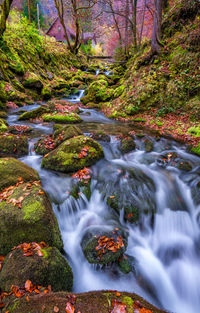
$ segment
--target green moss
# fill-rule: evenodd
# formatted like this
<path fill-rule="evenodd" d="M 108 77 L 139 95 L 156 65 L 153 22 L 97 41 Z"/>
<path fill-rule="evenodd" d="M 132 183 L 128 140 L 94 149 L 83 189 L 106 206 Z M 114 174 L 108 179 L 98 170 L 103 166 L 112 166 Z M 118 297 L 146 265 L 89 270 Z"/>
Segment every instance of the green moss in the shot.
<path fill-rule="evenodd" d="M 49 247 L 41 250 L 45 255 L 45 257 L 40 257 L 35 254 L 26 258 L 21 250 L 16 250 L 9 254 L 5 260 L 3 270 L 0 276 L 0 283 L 3 290 L 10 290 L 11 285 L 15 285 L 23 287 L 27 279 L 31 280 L 34 285 L 38 284 L 42 286 L 46 286 L 51 285 L 52 291 L 59 291 L 63 290 L 70 291 L 72 290 L 73 282 L 73 274 L 71 269 L 67 261 L 55 247 Z"/>
<path fill-rule="evenodd" d="M 189 150 L 192 152 L 200 156 L 200 142 L 199 145 L 197 147 L 193 147 Z"/>
<path fill-rule="evenodd" d="M 88 137 L 82 136 L 78 136 L 65 141 L 61 144 L 58 148 L 51 152 L 43 159 L 41 164 L 44 168 L 56 170 L 63 172 L 71 172 L 76 171 L 85 167 L 86 166 L 90 166 L 103 157 L 103 151 L 101 146 L 97 142 L 92 139 Z M 78 157 L 84 147 L 88 147 L 87 149 L 87 153 L 85 157 Z"/>
<path fill-rule="evenodd" d="M 33 169 L 32 168 L 16 159 L 12 158 L 0 158 L 0 191 L 9 186 L 14 185 L 18 182 L 19 177 L 21 177 L 25 183 L 30 181 L 39 180 L 39 176 L 37 172 Z"/>
<path fill-rule="evenodd" d="M 40 107 L 35 109 L 31 111 L 24 112 L 23 114 L 18 117 L 18 120 L 24 120 L 33 119 L 39 117 L 45 113 L 49 112 L 49 109 L 48 108 L 44 106 L 40 106 Z"/>
<path fill-rule="evenodd" d="M 0 133 L 3 133 L 7 131 L 8 129 L 8 128 L 5 121 L 4 120 L 0 118 Z"/>
<path fill-rule="evenodd" d="M 0 254 L 4 255 L 9 252 L 11 248 L 23 242 L 37 242 L 44 241 L 48 244 L 62 249 L 62 241 L 57 222 L 49 201 L 45 193 L 42 193 L 40 184 L 34 184 L 29 187 L 29 184 L 25 183 L 14 188 L 12 195 L 7 198 L 10 199 L 21 199 L 21 209 L 16 205 L 13 202 L 9 203 L 4 199 L 0 204 L 0 225 L 1 229 L 0 238 Z M 28 193 L 28 195 L 24 195 L 24 193 Z"/>
<path fill-rule="evenodd" d="M 23 83 L 24 87 L 37 90 L 37 91 L 41 92 L 42 88 L 43 88 L 43 84 L 40 77 L 35 73 L 31 72 L 27 72 L 25 75 Z"/>
<path fill-rule="evenodd" d="M 54 122 L 63 124 L 72 123 L 80 123 L 82 120 L 78 114 L 74 113 L 67 113 L 65 114 L 44 114 L 42 117 L 45 122 Z"/>
<path fill-rule="evenodd" d="M 198 126 L 194 126 L 190 128 L 189 128 L 187 132 L 189 134 L 193 135 L 195 137 L 200 137 L 200 127 Z"/>
<path fill-rule="evenodd" d="M 24 155 L 28 154 L 28 142 L 27 137 L 12 135 L 6 136 L 8 135 L 0 135 L 0 154 L 7 155 L 15 155 L 13 154 L 20 155 Z"/>
<path fill-rule="evenodd" d="M 41 94 L 44 100 L 47 100 L 51 98 L 52 96 L 52 92 L 50 87 L 46 86 L 44 86 L 42 90 Z"/>

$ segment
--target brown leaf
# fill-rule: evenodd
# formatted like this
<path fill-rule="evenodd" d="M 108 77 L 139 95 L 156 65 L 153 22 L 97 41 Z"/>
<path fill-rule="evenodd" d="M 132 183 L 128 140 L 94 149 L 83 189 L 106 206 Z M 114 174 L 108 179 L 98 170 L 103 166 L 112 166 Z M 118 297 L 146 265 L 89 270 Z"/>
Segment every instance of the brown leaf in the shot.
<path fill-rule="evenodd" d="M 57 313 L 59 312 L 59 308 L 56 306 L 54 306 L 54 312 Z"/>

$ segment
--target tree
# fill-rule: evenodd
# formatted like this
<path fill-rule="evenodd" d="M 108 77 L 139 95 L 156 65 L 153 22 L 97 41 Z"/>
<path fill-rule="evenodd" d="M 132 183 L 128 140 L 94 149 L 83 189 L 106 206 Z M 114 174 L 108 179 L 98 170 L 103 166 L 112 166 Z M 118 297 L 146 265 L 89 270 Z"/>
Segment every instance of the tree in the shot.
<path fill-rule="evenodd" d="M 37 24 L 37 6 L 40 5 L 40 0 L 24 0 L 23 9 L 23 14 L 28 18 L 30 22 L 35 22 L 33 23 Z M 40 16 L 39 14 L 40 23 L 43 24 L 43 17 L 40 9 Z"/>
<path fill-rule="evenodd" d="M 9 15 L 11 5 L 13 1 L 14 0 L 3 0 L 1 1 L 0 2 L 0 38 L 1 40 L 3 35 L 6 28 L 6 22 Z"/>
<path fill-rule="evenodd" d="M 83 1 L 77 0 L 54 0 L 55 6 L 57 10 L 60 21 L 64 30 L 65 36 L 67 43 L 68 49 L 73 53 L 77 54 L 83 40 L 83 30 L 82 23 L 85 12 L 87 12 L 96 4 L 97 0 L 87 0 Z M 71 42 L 67 30 L 65 19 L 67 15 L 67 14 L 72 16 L 74 26 L 75 30 L 75 37 L 74 42 Z"/>
<path fill-rule="evenodd" d="M 152 36 L 152 40 L 151 45 L 152 55 L 159 54 L 160 54 L 162 45 L 161 40 L 161 30 L 162 16 L 163 0 L 154 0 L 154 6 L 155 4 L 154 12 L 153 29 Z"/>

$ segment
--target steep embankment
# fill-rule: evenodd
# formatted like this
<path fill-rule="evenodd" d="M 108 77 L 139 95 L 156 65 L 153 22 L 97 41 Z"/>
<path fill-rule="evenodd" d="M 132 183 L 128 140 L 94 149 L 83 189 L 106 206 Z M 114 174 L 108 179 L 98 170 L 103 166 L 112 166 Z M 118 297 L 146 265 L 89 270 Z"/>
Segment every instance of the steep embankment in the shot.
<path fill-rule="evenodd" d="M 77 68 L 81 68 L 80 61 L 78 59 L 68 53 L 65 46 L 49 38 L 39 35 L 37 30 L 24 18 L 20 18 L 19 14 L 13 11 L 10 15 L 10 19 L 8 27 L 4 35 L 4 39 L 0 46 L 0 110 L 16 105 L 21 106 L 25 104 L 25 103 L 30 104 L 35 100 L 48 99 L 55 95 L 64 94 L 70 91 L 73 86 L 72 78 L 77 72 Z"/>
<path fill-rule="evenodd" d="M 200 2 L 197 0 L 177 0 L 164 16 L 162 27 L 164 48 L 160 56 L 150 57 L 150 44 L 146 44 L 143 49 L 133 56 L 128 63 L 128 68 L 121 82 L 121 95 L 111 103 L 107 103 L 103 105 L 103 110 L 108 116 L 119 119 L 130 120 L 158 129 L 162 133 L 170 133 L 181 139 L 185 140 L 193 144 L 197 145 L 199 141 L 200 131 L 199 125 L 200 113 L 200 7 Z M 200 153 L 200 146 L 194 150 Z"/>

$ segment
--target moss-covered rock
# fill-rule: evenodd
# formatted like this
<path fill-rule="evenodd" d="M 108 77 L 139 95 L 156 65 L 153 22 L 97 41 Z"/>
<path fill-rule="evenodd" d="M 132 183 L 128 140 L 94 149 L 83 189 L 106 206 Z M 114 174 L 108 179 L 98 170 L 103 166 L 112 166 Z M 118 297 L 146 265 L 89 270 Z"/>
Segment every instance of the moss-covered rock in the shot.
<path fill-rule="evenodd" d="M 46 86 L 44 86 L 42 90 L 41 94 L 44 100 L 47 100 L 51 98 L 52 96 L 52 91 L 50 87 Z"/>
<path fill-rule="evenodd" d="M 29 183 L 21 183 L 13 186 L 11 194 L 5 190 L 3 199 L 0 203 L 0 226 L 1 230 L 0 235 L 0 254 L 5 255 L 14 247 L 24 242 L 39 242 L 44 241 L 49 245 L 57 247 L 58 249 L 62 249 L 63 245 L 57 221 L 52 209 L 51 204 L 46 194 L 42 189 L 39 181 L 35 182 Z"/>
<path fill-rule="evenodd" d="M 45 122 L 54 122 L 63 124 L 74 123 L 80 123 L 82 120 L 78 114 L 74 113 L 70 113 L 66 112 L 68 113 L 60 113 L 44 114 L 42 117 Z"/>
<path fill-rule="evenodd" d="M 0 154 L 5 155 L 24 155 L 28 154 L 28 141 L 27 137 L 14 135 L 10 134 L 3 134 L 5 135 L 0 135 Z"/>
<path fill-rule="evenodd" d="M 98 80 L 89 85 L 86 96 L 85 96 L 81 98 L 81 102 L 84 104 L 93 103 L 104 102 L 108 101 L 113 98 L 114 92 L 114 90 L 108 88 L 108 84 L 107 80 L 106 80 L 100 79 L 102 80 Z"/>
<path fill-rule="evenodd" d="M 147 153 L 152 151 L 154 147 L 153 141 L 149 139 L 145 139 L 144 142 L 145 150 Z"/>
<path fill-rule="evenodd" d="M 7 124 L 4 120 L 0 118 L 0 133 L 5 133 L 8 129 Z"/>
<path fill-rule="evenodd" d="M 96 229 L 88 230 L 85 234 L 81 242 L 81 246 L 83 250 L 84 255 L 89 263 L 96 264 L 106 265 L 114 263 L 118 264 L 119 259 L 123 256 L 127 246 L 127 238 L 122 231 L 118 229 L 114 229 L 110 232 L 106 232 Z M 108 246 L 106 244 L 109 242 Z M 103 244 L 104 240 L 105 244 Z"/>
<path fill-rule="evenodd" d="M 19 181 L 19 178 L 22 178 L 24 182 L 28 182 L 35 181 L 39 180 L 39 176 L 37 172 L 33 169 L 27 165 L 18 160 L 14 158 L 0 158 L 0 191 L 1 191 L 7 187 L 14 185 Z"/>
<path fill-rule="evenodd" d="M 21 249 L 17 249 L 8 254 L 4 262 L 3 269 L 0 274 L 0 284 L 1 288 L 5 291 L 9 291 L 12 285 L 24 287 L 26 281 L 30 280 L 34 286 L 37 285 L 46 286 L 51 285 L 52 291 L 71 291 L 73 284 L 73 274 L 71 269 L 67 261 L 61 254 L 57 248 L 53 247 L 46 247 L 41 250 L 43 256 L 39 256 L 35 253 L 28 257 L 23 255 L 23 251 Z"/>
<path fill-rule="evenodd" d="M 75 302 L 74 304 L 75 312 L 92 313 L 106 313 L 111 312 L 116 309 L 114 309 L 112 303 L 124 303 L 127 313 L 133 313 L 133 306 L 135 303 L 135 307 L 139 307 L 142 312 L 165 313 L 165 311 L 157 308 L 146 301 L 141 297 L 133 293 L 110 291 L 94 291 L 80 294 L 76 294 L 74 298 L 71 293 L 62 292 L 34 295 L 28 294 L 29 302 L 25 296 L 17 300 L 16 297 L 10 296 L 3 299 L 6 305 L 6 309 L 3 309 L 3 313 L 4 313 L 8 310 L 13 313 L 32 313 L 41 312 L 41 308 L 45 308 L 45 311 L 49 313 L 59 309 L 59 313 L 66 313 L 66 303 L 72 301 L 73 298 Z M 123 307 L 118 306 L 119 310 L 123 310 L 124 311 Z"/>
<path fill-rule="evenodd" d="M 119 148 L 122 153 L 127 153 L 131 151 L 135 150 L 136 145 L 132 137 L 130 136 L 123 136 L 121 139 Z"/>
<path fill-rule="evenodd" d="M 45 113 L 48 113 L 50 111 L 47 107 L 43 106 L 41 106 L 31 111 L 29 111 L 25 112 L 18 117 L 18 120 L 24 120 L 33 119 L 39 117 Z"/>
<path fill-rule="evenodd" d="M 85 136 L 78 136 L 67 140 L 64 142 L 56 149 L 48 154 L 42 161 L 42 167 L 49 169 L 55 170 L 68 173 L 69 172 L 73 172 L 83 168 L 86 166 L 91 166 L 104 156 L 103 150 L 101 146 L 97 142 L 90 138 Z"/>
<path fill-rule="evenodd" d="M 0 118 L 3 119 L 1 118 L 6 119 L 8 115 L 7 114 L 5 111 L 0 111 Z"/>
<path fill-rule="evenodd" d="M 27 72 L 24 77 L 23 83 L 24 87 L 36 90 L 39 92 L 41 92 L 42 88 L 43 88 L 43 84 L 40 77 L 35 73 L 31 72 Z"/>

